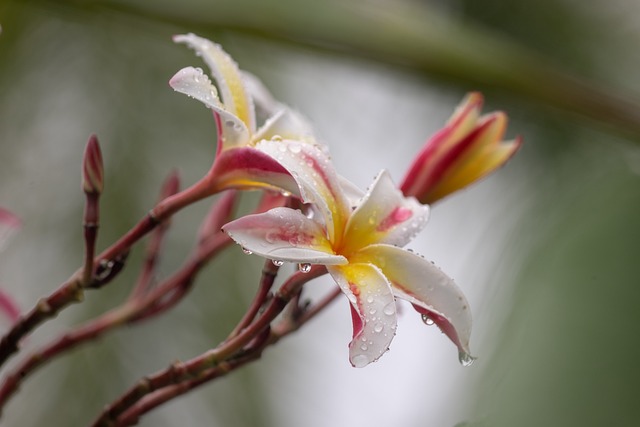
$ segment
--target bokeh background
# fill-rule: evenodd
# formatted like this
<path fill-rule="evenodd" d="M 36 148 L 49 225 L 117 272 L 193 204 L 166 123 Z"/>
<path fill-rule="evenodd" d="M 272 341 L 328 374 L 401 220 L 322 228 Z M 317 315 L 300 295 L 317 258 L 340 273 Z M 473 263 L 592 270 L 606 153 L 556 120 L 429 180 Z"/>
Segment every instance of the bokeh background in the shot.
<path fill-rule="evenodd" d="M 0 284 L 25 310 L 63 281 L 82 262 L 80 166 L 84 144 L 91 133 L 99 135 L 107 168 L 99 247 L 105 247 L 143 216 L 156 199 L 161 180 L 176 168 L 187 186 L 207 171 L 215 150 L 215 128 L 208 109 L 168 88 L 168 79 L 184 65 L 204 66 L 189 50 L 170 42 L 174 33 L 195 32 L 221 43 L 243 68 L 259 76 L 280 100 L 305 113 L 332 151 L 338 171 L 364 188 L 382 167 L 398 181 L 426 138 L 440 127 L 467 90 L 482 90 L 489 110 L 504 109 L 511 118 L 507 136 L 523 135 L 526 144 L 514 159 L 497 174 L 433 207 L 430 225 L 410 247 L 438 263 L 468 294 L 475 320 L 472 347 L 479 360 L 469 369 L 458 365 L 455 349 L 434 327 L 426 327 L 407 305 L 390 352 L 366 369 L 351 369 L 346 353 L 352 329 L 346 300 L 340 299 L 314 321 L 267 352 L 260 361 L 160 408 L 142 420 L 142 426 L 478 426 L 633 426 L 638 424 L 640 286 L 640 76 L 640 4 L 634 0 L 583 1 L 567 0 L 404 0 L 326 1 L 296 0 L 141 0 L 65 1 L 1 0 L 0 9 L 0 204 L 21 216 L 25 226 L 0 257 Z M 242 314 L 257 285 L 262 261 L 233 247 L 207 267 L 190 296 L 160 319 L 116 332 L 51 363 L 28 380 L 3 413 L 2 426 L 86 426 L 104 406 L 140 377 L 204 351 L 222 340 Z M 120 279 L 65 312 L 25 342 L 25 350 L 36 348 L 69 328 L 120 302 L 129 293 L 141 252 L 138 247 Z M 201 202 L 180 213 L 174 220 L 159 273 L 166 276 L 181 264 L 193 244 L 198 224 L 211 203 Z M 319 280 L 306 288 L 311 297 L 330 290 L 331 282 Z"/>

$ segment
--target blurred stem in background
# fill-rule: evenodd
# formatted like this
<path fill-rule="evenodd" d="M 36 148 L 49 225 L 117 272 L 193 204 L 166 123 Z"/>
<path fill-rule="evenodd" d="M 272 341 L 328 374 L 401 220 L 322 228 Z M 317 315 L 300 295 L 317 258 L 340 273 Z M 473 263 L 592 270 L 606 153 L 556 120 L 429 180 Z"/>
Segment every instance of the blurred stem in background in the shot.
<path fill-rule="evenodd" d="M 457 22 L 427 2 L 338 1 L 288 0 L 275 2 L 258 0 L 231 0 L 179 2 L 170 1 L 140 2 L 97 0 L 93 1 L 63 0 L 45 1 L 32 0 L 26 2 L 49 10 L 116 17 L 133 17 L 167 23 L 195 32 L 203 32 L 227 30 L 364 57 L 426 73 L 453 82 L 476 86 L 480 89 L 493 88 L 530 101 L 593 119 L 637 140 L 640 133 L 640 98 L 601 83 L 590 81 L 555 64 L 546 57 L 473 24 Z"/>

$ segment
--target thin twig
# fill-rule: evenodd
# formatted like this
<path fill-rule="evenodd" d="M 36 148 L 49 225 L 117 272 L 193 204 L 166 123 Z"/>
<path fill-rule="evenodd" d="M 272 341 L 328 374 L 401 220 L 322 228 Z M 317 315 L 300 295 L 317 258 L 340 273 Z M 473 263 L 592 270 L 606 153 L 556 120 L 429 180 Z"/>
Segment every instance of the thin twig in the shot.
<path fill-rule="evenodd" d="M 234 337 L 224 342 L 220 346 L 190 360 L 186 362 L 177 362 L 166 369 L 150 376 L 144 378 L 118 398 L 104 410 L 92 425 L 96 427 L 103 427 L 112 426 L 117 419 L 125 412 L 146 396 L 165 387 L 194 379 L 207 370 L 218 366 L 233 356 L 260 334 L 279 315 L 290 300 L 305 283 L 314 278 L 326 273 L 326 268 L 316 265 L 308 274 L 298 272 L 291 276 L 281 287 L 270 301 L 265 310 L 254 322 Z"/>
<path fill-rule="evenodd" d="M 260 358 L 265 348 L 273 345 L 286 336 L 297 330 L 317 315 L 341 294 L 341 290 L 337 287 L 326 296 L 296 319 L 288 319 L 282 322 L 267 335 L 250 347 L 245 348 L 243 352 L 225 361 L 220 362 L 215 366 L 200 373 L 195 378 L 182 381 L 159 389 L 145 396 L 127 410 L 114 422 L 113 427 L 127 427 L 137 424 L 142 416 L 166 402 L 189 392 L 243 366 Z M 293 304 L 292 300 L 289 304 Z"/>

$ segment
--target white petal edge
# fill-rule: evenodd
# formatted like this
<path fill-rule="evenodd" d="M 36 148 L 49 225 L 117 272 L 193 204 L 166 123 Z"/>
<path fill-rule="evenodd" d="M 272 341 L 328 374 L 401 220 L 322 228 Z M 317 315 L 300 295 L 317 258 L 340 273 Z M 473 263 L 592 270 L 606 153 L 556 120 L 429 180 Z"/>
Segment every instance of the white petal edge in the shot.
<path fill-rule="evenodd" d="M 369 264 L 350 264 L 346 266 L 327 266 L 328 271 L 347 297 L 352 307 L 352 315 L 357 315 L 362 323 L 359 331 L 354 330 L 354 335 L 349 347 L 349 358 L 352 365 L 358 368 L 363 367 L 377 360 L 388 350 L 397 328 L 397 315 L 395 301 L 389 282 L 378 268 Z"/>
<path fill-rule="evenodd" d="M 350 237 L 355 241 L 363 240 L 363 236 L 370 241 L 362 241 L 363 246 L 370 243 L 384 243 L 402 247 L 409 243 L 426 225 L 429 215 L 429 206 L 420 204 L 414 197 L 405 197 L 393 182 L 388 172 L 384 169 L 378 175 L 369 189 L 358 204 L 356 209 L 352 214 L 347 225 L 347 242 Z"/>
<path fill-rule="evenodd" d="M 418 255 L 394 246 L 380 244 L 367 246 L 359 252 L 354 262 L 370 262 L 378 266 L 392 284 L 395 295 L 415 305 L 437 314 L 446 319 L 457 335 L 458 342 L 453 342 L 458 346 L 460 351 L 470 354 L 469 346 L 472 324 L 471 311 L 466 298 L 461 290 L 454 281 L 433 264 Z"/>
<path fill-rule="evenodd" d="M 268 140 L 273 139 L 286 139 L 295 140 L 311 144 L 315 143 L 312 129 L 309 123 L 298 113 L 282 105 L 280 110 L 270 117 L 256 133 L 252 139 L 257 142 L 264 139 Z"/>
<path fill-rule="evenodd" d="M 280 207 L 261 214 L 248 215 L 235 220 L 223 226 L 222 230 L 246 250 L 269 259 L 292 262 L 331 265 L 346 264 L 347 260 L 342 256 L 334 254 L 322 228 L 319 224 L 303 215 L 300 211 L 287 208 Z"/>
<path fill-rule="evenodd" d="M 226 110 L 224 106 L 219 101 L 216 89 L 202 70 L 192 67 L 185 67 L 177 72 L 169 81 L 170 86 L 176 91 L 184 94 L 199 101 L 219 115 L 220 119 L 220 132 L 222 136 L 223 150 L 237 146 L 247 145 L 250 140 L 250 133 L 243 121 L 232 113 Z"/>

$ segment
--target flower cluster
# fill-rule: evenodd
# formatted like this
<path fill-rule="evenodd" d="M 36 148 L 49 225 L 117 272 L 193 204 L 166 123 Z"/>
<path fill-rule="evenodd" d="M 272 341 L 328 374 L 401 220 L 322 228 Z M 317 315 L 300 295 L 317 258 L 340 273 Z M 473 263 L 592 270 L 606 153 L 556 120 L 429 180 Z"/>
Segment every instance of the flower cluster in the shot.
<path fill-rule="evenodd" d="M 469 346 L 471 328 L 471 311 L 464 295 L 455 282 L 427 260 L 403 248 L 424 228 L 430 211 L 428 205 L 488 174 L 506 162 L 520 146 L 520 140 L 502 142 L 507 117 L 501 112 L 480 116 L 482 97 L 476 93 L 469 94 L 444 128 L 429 140 L 410 168 L 401 185 L 397 187 L 385 170 L 380 173 L 366 192 L 358 190 L 335 171 L 326 147 L 316 141 L 308 124 L 302 117 L 285 106 L 274 101 L 254 77 L 240 71 L 234 61 L 218 45 L 192 34 L 175 36 L 175 41 L 192 47 L 209 67 L 216 87 L 201 69 L 190 67 L 180 70 L 169 82 L 174 89 L 200 101 L 213 111 L 218 131 L 218 147 L 214 162 L 208 174 L 208 184 L 212 192 L 233 188 L 274 188 L 294 194 L 301 203 L 301 210 L 278 206 L 266 212 L 242 217 L 224 225 L 223 230 L 246 250 L 277 262 L 299 262 L 301 271 L 308 271 L 310 265 L 319 264 L 324 266 L 350 302 L 353 321 L 353 339 L 349 347 L 352 366 L 363 367 L 376 360 L 387 351 L 396 331 L 397 320 L 396 297 L 409 301 L 427 322 L 433 322 L 456 344 L 462 364 L 472 363 Z M 256 124 L 256 107 L 265 112 L 269 117 L 260 128 Z"/>

